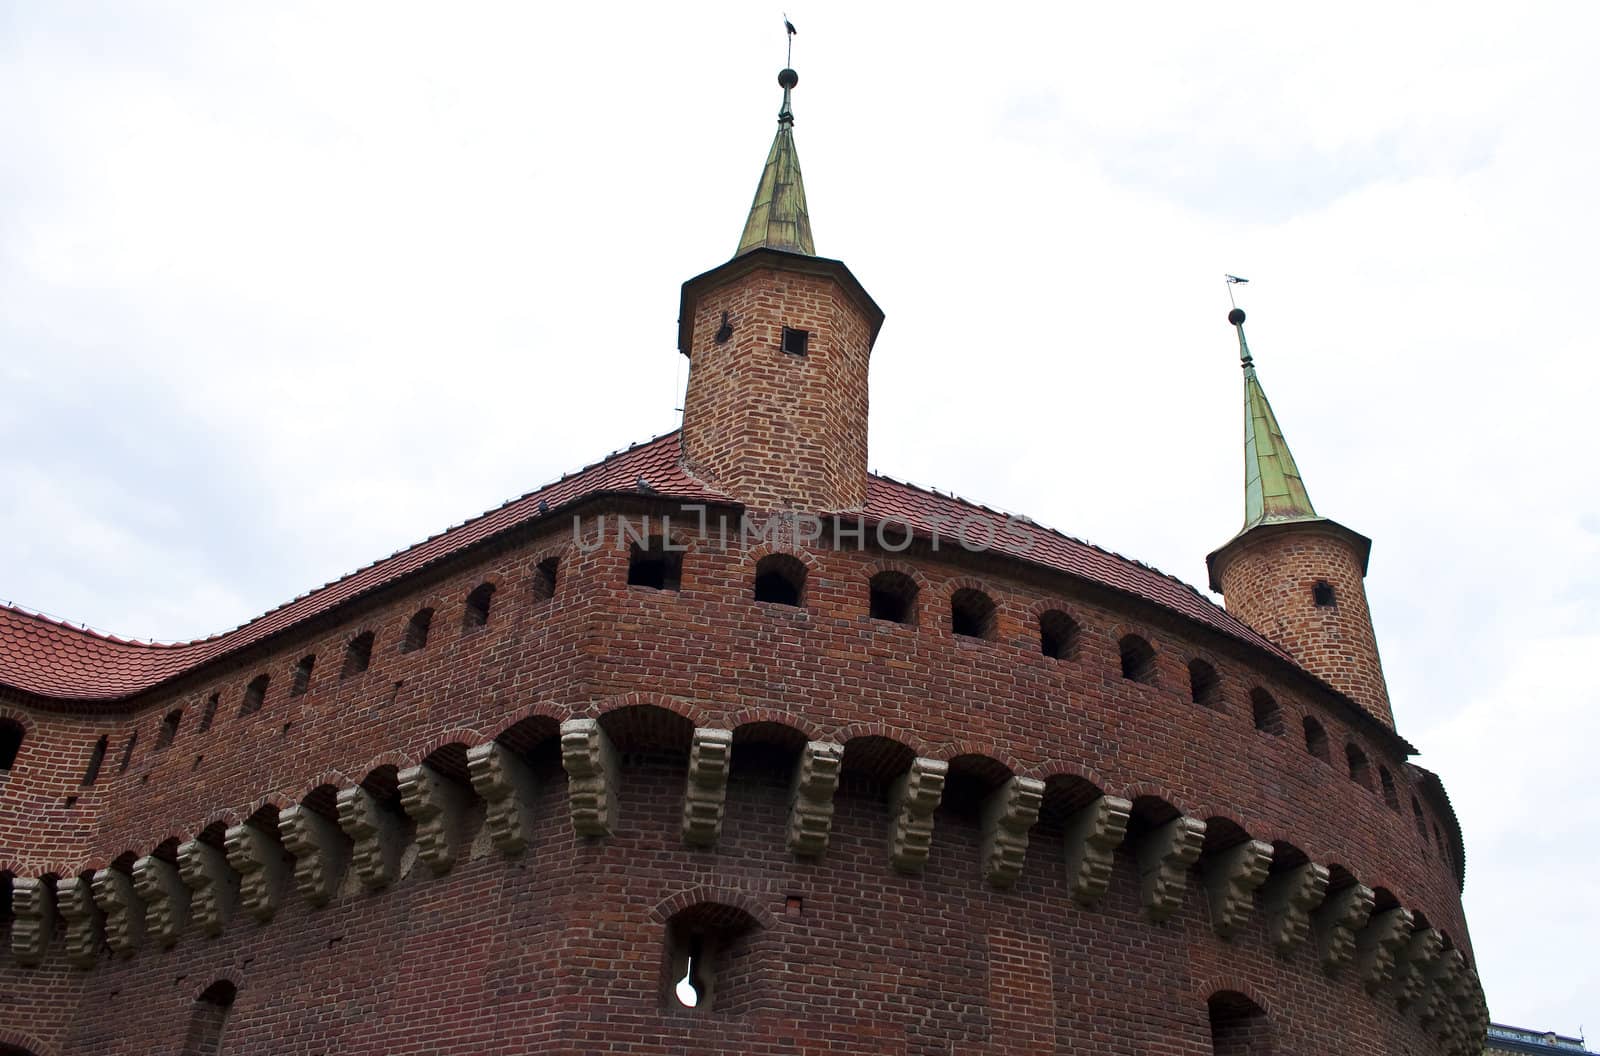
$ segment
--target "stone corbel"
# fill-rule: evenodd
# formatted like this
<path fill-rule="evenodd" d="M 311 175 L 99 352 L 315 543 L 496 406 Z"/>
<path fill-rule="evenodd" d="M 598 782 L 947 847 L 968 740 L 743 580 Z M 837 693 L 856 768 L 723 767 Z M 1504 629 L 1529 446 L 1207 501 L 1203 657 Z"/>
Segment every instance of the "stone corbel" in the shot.
<path fill-rule="evenodd" d="M 1236 934 L 1247 921 L 1254 905 L 1254 893 L 1267 880 L 1274 851 L 1271 844 L 1257 840 L 1248 840 L 1213 856 L 1206 869 L 1205 879 L 1211 910 L 1213 928 L 1218 937 L 1229 938 Z"/>
<path fill-rule="evenodd" d="M 145 939 L 145 911 L 129 874 L 109 867 L 97 871 L 92 879 L 91 888 L 96 904 L 103 912 L 106 943 L 117 957 L 131 956 Z"/>
<path fill-rule="evenodd" d="M 933 815 L 941 799 L 949 765 L 943 761 L 919 757 L 913 760 L 910 769 L 893 782 L 889 796 L 890 813 L 889 856 L 894 869 L 908 873 L 918 873 L 925 867 L 930 849 L 934 822 Z"/>
<path fill-rule="evenodd" d="M 1133 806 L 1129 800 L 1103 795 L 1074 813 L 1065 824 L 1066 872 L 1070 895 L 1079 905 L 1092 906 L 1105 894 L 1111 876 L 1115 850 L 1123 843 Z"/>
<path fill-rule="evenodd" d="M 1140 840 L 1137 853 L 1141 882 L 1141 896 L 1146 915 L 1152 922 L 1160 922 L 1169 918 L 1180 908 L 1185 890 L 1187 873 L 1200 854 L 1206 829 L 1205 821 L 1180 815 L 1151 831 Z"/>
<path fill-rule="evenodd" d="M 1442 937 L 1436 930 L 1429 928 L 1413 932 L 1396 956 L 1395 981 L 1395 993 L 1397 1006 L 1403 1011 L 1422 996 L 1426 982 L 1443 950 Z"/>
<path fill-rule="evenodd" d="M 1325 898 L 1330 876 L 1328 869 L 1315 863 L 1309 862 L 1284 870 L 1269 878 L 1265 886 L 1264 903 L 1268 918 L 1269 935 L 1279 955 L 1287 955 L 1307 940 L 1311 931 L 1311 914 L 1322 905 Z"/>
<path fill-rule="evenodd" d="M 103 931 L 104 914 L 94 902 L 90 880 L 80 877 L 58 879 L 56 886 L 56 900 L 58 911 L 66 926 L 66 952 L 69 963 L 79 968 L 92 968 L 97 963 L 104 936 Z"/>
<path fill-rule="evenodd" d="M 460 855 L 468 850 L 464 843 L 472 797 L 468 789 L 424 763 L 400 772 L 397 778 L 401 804 L 407 816 L 415 822 L 415 839 L 419 856 L 437 876 L 451 869 Z"/>
<path fill-rule="evenodd" d="M 133 868 L 134 887 L 145 906 L 145 926 L 147 935 L 162 948 L 169 948 L 177 943 L 188 921 L 191 891 L 184 884 L 176 866 L 162 859 L 146 855 L 135 862 Z"/>
<path fill-rule="evenodd" d="M 294 858 L 294 879 L 301 896 L 313 907 L 326 906 L 336 895 L 350 857 L 350 843 L 336 823 L 304 805 L 294 805 L 280 812 L 279 827 L 284 847 Z"/>
<path fill-rule="evenodd" d="M 1322 906 L 1313 915 L 1312 920 L 1317 943 L 1319 960 L 1325 972 L 1331 974 L 1353 961 L 1356 945 L 1355 936 L 1366 924 L 1374 903 L 1374 891 L 1358 883 L 1353 883 L 1327 896 Z"/>
<path fill-rule="evenodd" d="M 803 749 L 791 783 L 790 808 L 786 842 L 791 853 L 805 857 L 819 857 L 825 852 L 829 839 L 834 810 L 833 799 L 839 780 L 843 749 L 841 745 L 829 742 L 811 741 Z"/>
<path fill-rule="evenodd" d="M 227 828 L 224 839 L 227 862 L 239 876 L 238 900 L 244 911 L 259 922 L 266 923 L 274 917 L 280 902 L 289 871 L 282 846 L 266 832 L 247 822 Z"/>
<path fill-rule="evenodd" d="M 1356 960 L 1358 975 L 1368 993 L 1376 993 L 1392 979 L 1399 954 L 1409 941 L 1413 929 L 1414 915 L 1406 909 L 1395 907 L 1371 916 L 1366 926 L 1356 936 Z"/>
<path fill-rule="evenodd" d="M 14 957 L 19 964 L 32 967 L 41 963 L 46 953 L 54 928 L 56 913 L 56 890 L 47 880 L 33 878 L 13 878 L 12 882 L 12 909 L 13 915 L 11 943 Z"/>
<path fill-rule="evenodd" d="M 681 826 L 683 841 L 689 846 L 714 847 L 720 834 L 725 810 L 726 792 L 731 762 L 732 732 L 724 729 L 698 728 L 694 733 L 690 755 Z"/>
<path fill-rule="evenodd" d="M 401 863 L 407 842 L 403 817 L 364 787 L 356 785 L 340 790 L 337 799 L 339 825 L 352 842 L 351 863 L 363 887 L 370 892 L 384 889 L 399 879 Z"/>
<path fill-rule="evenodd" d="M 1425 980 L 1425 994 L 1421 1022 L 1440 1036 L 1445 1035 L 1455 1014 L 1455 996 L 1462 984 L 1462 974 L 1466 967 L 1464 959 L 1457 949 L 1443 950 Z"/>
<path fill-rule="evenodd" d="M 996 888 L 1007 889 L 1014 885 L 1022 870 L 1029 842 L 1029 831 L 1038 820 L 1044 789 L 1044 783 L 1036 779 L 1014 776 L 989 796 L 983 807 L 982 875 L 985 880 Z"/>
<path fill-rule="evenodd" d="M 536 783 L 531 770 L 513 750 L 497 742 L 489 742 L 470 749 L 467 755 L 469 777 L 476 792 L 485 804 L 485 823 L 491 842 L 502 854 L 513 856 L 521 853 L 532 843 L 533 821 Z"/>
<path fill-rule="evenodd" d="M 619 785 L 619 769 L 615 750 L 609 738 L 594 718 L 581 718 L 562 722 L 560 736 L 563 766 L 568 776 L 569 804 L 574 831 L 581 836 L 611 836 L 618 825 L 617 791 Z"/>
<path fill-rule="evenodd" d="M 235 908 L 239 880 L 238 875 L 228 864 L 224 852 L 196 839 L 180 845 L 177 852 L 180 877 L 191 892 L 190 915 L 208 936 L 220 935 Z"/>

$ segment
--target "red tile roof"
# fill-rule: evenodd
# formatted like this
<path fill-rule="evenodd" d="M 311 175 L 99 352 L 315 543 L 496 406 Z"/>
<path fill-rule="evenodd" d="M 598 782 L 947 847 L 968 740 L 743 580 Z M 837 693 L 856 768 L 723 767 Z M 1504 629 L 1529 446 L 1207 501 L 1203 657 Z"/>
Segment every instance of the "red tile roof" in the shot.
<path fill-rule="evenodd" d="M 231 654 L 500 534 L 580 500 L 608 493 L 640 493 L 640 482 L 666 498 L 715 502 L 730 501 L 683 470 L 678 435 L 671 433 L 619 453 L 302 596 L 231 631 L 198 641 L 166 645 L 131 641 L 80 628 L 18 608 L 0 605 L 0 685 L 42 697 L 88 702 L 124 699 L 218 658 Z M 970 538 L 991 544 L 995 550 L 1141 598 L 1287 660 L 1288 654 L 1184 583 L 1141 564 L 1006 514 L 876 475 L 869 481 L 867 518 L 907 525 L 924 538 L 939 530 L 942 546 L 960 548 L 951 533 L 963 522 Z"/>

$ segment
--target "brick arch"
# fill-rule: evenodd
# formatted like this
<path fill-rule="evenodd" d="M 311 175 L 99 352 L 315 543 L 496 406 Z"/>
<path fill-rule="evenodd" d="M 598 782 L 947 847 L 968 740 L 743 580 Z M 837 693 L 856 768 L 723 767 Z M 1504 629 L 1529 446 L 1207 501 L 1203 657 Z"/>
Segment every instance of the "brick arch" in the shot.
<path fill-rule="evenodd" d="M 696 728 L 713 725 L 714 717 L 708 707 L 686 699 L 658 693 L 637 691 L 615 696 L 598 698 L 573 711 L 573 717 L 583 716 L 597 718 L 632 707 L 654 707 L 674 713 L 690 721 Z"/>
<path fill-rule="evenodd" d="M 920 591 L 931 591 L 935 589 L 925 571 L 914 564 L 896 558 L 880 558 L 869 562 L 867 566 L 868 579 L 881 572 L 895 572 L 905 575 L 916 583 Z"/>
<path fill-rule="evenodd" d="M 37 1037 L 9 1026 L 0 1025 L 0 1044 L 22 1049 L 32 1056 L 58 1056 L 58 1049 Z"/>
<path fill-rule="evenodd" d="M 1224 974 L 1193 979 L 1190 992 L 1197 1000 L 1199 1007 L 1205 1007 L 1213 996 L 1223 992 L 1236 992 L 1249 999 L 1269 1017 L 1276 1015 L 1273 1004 L 1263 991 L 1245 977 L 1231 974 Z"/>
<path fill-rule="evenodd" d="M 736 733 L 741 727 L 763 723 L 769 723 L 788 727 L 797 730 L 809 741 L 819 741 L 825 739 L 821 729 L 804 716 L 777 708 L 761 706 L 751 706 L 728 715 L 725 721 L 727 728 Z"/>
<path fill-rule="evenodd" d="M 222 967 L 202 976 L 203 981 L 196 985 L 192 990 L 189 997 L 191 1002 L 198 1001 L 205 992 L 218 982 L 226 981 L 232 984 L 238 992 L 243 992 L 245 988 L 245 978 L 242 972 L 230 965 Z"/>
<path fill-rule="evenodd" d="M 465 727 L 452 727 L 444 731 L 436 733 L 421 741 L 409 745 L 402 751 L 411 761 L 399 769 L 425 762 L 431 755 L 440 749 L 451 744 L 459 744 L 468 749 L 493 739 L 476 729 Z"/>
<path fill-rule="evenodd" d="M 1108 794 L 1106 781 L 1103 775 L 1093 768 L 1083 765 L 1070 765 L 1053 762 L 1046 762 L 1025 771 L 1018 771 L 1021 776 L 1035 777 L 1047 783 L 1056 778 L 1082 781 L 1092 786 L 1102 795 Z"/>
<path fill-rule="evenodd" d="M 347 787 L 353 783 L 349 776 L 340 770 L 323 770 L 299 786 L 300 791 L 288 794 L 287 806 L 301 805 L 309 796 L 322 787 L 329 786 L 337 790 Z M 368 772 L 363 770 L 363 775 Z"/>
<path fill-rule="evenodd" d="M 1149 782 L 1138 782 L 1116 793 L 1120 797 L 1135 803 L 1142 798 L 1158 800 L 1176 810 L 1181 816 L 1204 818 L 1206 814 L 1193 812 L 1188 806 L 1177 799 L 1165 788 Z"/>
<path fill-rule="evenodd" d="M 362 776 L 354 783 L 363 785 L 374 773 L 387 767 L 392 767 L 397 773 L 414 765 L 408 754 L 398 750 L 387 750 L 371 758 L 368 763 L 357 770 Z"/>
<path fill-rule="evenodd" d="M 225 816 L 230 826 L 243 824 L 264 807 L 270 805 L 280 812 L 290 806 L 295 805 L 300 801 L 280 792 L 274 792 L 251 800 L 247 805 L 228 811 Z"/>
<path fill-rule="evenodd" d="M 948 762 L 964 756 L 973 756 L 988 759 L 1004 767 L 1013 776 L 1018 775 L 1024 769 L 1015 756 L 1008 751 L 990 743 L 967 740 L 947 742 L 946 749 L 935 757 Z"/>
<path fill-rule="evenodd" d="M 879 723 L 865 722 L 848 725 L 835 730 L 832 740 L 842 745 L 848 745 L 849 741 L 862 737 L 878 737 L 897 742 L 909 748 L 916 757 L 933 757 L 926 744 L 906 730 Z"/>
<path fill-rule="evenodd" d="M 777 555 L 788 556 L 796 559 L 806 566 L 808 576 L 822 567 L 816 556 L 808 550 L 785 545 L 775 546 L 768 542 L 763 542 L 758 545 L 751 547 L 744 552 L 744 563 L 752 570 L 765 557 Z"/>
<path fill-rule="evenodd" d="M 538 699 L 519 711 L 513 712 L 498 726 L 490 740 L 496 740 L 521 723 L 530 719 L 549 719 L 558 726 L 568 718 L 576 717 L 579 713 L 560 702 L 550 699 Z"/>
<path fill-rule="evenodd" d="M 751 917 L 764 929 L 772 928 L 776 918 L 751 889 L 726 884 L 701 884 L 677 892 L 657 902 L 650 910 L 650 920 L 663 925 L 678 913 L 695 905 L 711 903 L 733 906 Z M 773 890 L 762 890 L 761 894 L 774 895 Z"/>
<path fill-rule="evenodd" d="M 25 740 L 36 735 L 38 730 L 38 721 L 30 714 L 10 705 L 0 702 L 0 720 L 9 720 L 17 722 L 23 728 Z"/>

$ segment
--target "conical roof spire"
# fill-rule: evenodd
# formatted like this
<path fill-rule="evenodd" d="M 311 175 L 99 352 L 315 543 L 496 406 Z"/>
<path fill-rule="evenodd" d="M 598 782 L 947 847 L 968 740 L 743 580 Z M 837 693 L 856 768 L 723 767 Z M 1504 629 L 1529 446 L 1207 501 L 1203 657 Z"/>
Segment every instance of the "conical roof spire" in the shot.
<path fill-rule="evenodd" d="M 778 117 L 778 129 L 766 162 L 735 257 L 757 248 L 771 248 L 811 256 L 815 254 L 800 166 L 793 138 L 793 118 L 790 96 L 799 79 L 793 69 L 785 68 L 777 77 L 783 89 L 783 98 Z"/>
<path fill-rule="evenodd" d="M 1243 531 L 1265 524 L 1318 519 L 1301 476 L 1256 373 L 1243 328 L 1246 313 L 1235 307 L 1227 318 L 1237 329 L 1245 386 L 1245 521 Z"/>

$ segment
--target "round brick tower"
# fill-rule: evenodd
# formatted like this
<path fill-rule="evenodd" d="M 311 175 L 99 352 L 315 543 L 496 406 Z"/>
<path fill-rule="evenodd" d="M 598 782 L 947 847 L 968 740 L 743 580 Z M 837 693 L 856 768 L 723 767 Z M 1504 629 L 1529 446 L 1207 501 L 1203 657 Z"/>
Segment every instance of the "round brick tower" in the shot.
<path fill-rule="evenodd" d="M 866 472 L 866 364 L 882 316 L 842 263 L 815 257 L 794 148 L 787 72 L 778 135 L 735 258 L 684 285 L 679 345 L 692 362 L 683 430 L 630 448 L 212 638 L 165 647 L 126 641 L 0 605 L 0 1054 L 563 1054 L 1170 1054 L 1174 1056 L 1467 1056 L 1481 1050 L 1487 1020 L 1460 898 L 1466 861 L 1446 792 L 1390 722 L 1360 590 L 1365 541 L 1311 514 L 1253 524 L 1211 562 L 1232 612 L 1160 572 L 1016 517 Z M 1297 618 L 1302 593 L 1331 587 L 1331 624 Z M 1364 642 L 1373 666 L 1341 668 L 1344 641 Z M 1261 396 L 1280 470 L 1299 480 Z"/>

